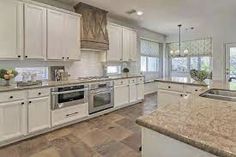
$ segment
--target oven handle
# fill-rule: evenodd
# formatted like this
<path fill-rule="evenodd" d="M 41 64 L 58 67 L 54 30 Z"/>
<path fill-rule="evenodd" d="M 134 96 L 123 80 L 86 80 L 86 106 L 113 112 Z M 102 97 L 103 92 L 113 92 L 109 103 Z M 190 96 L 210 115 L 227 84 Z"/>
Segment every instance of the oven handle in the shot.
<path fill-rule="evenodd" d="M 51 92 L 52 96 L 53 95 L 65 94 L 77 92 L 88 91 L 88 88 L 84 88 L 84 89 L 73 90 L 60 92 Z"/>
<path fill-rule="evenodd" d="M 113 90 L 113 88 L 108 88 L 104 90 L 94 91 L 96 90 L 91 90 L 90 93 L 93 94 L 98 94 L 112 92 Z"/>

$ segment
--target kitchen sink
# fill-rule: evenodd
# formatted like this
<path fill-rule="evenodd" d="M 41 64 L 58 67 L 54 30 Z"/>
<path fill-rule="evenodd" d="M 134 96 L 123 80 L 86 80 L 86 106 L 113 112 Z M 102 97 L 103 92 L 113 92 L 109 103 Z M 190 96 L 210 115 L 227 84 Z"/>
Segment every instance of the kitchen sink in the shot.
<path fill-rule="evenodd" d="M 200 95 L 202 97 L 204 97 L 214 99 L 223 100 L 236 102 L 236 91 L 227 90 L 219 89 L 211 89 L 207 91 Z"/>

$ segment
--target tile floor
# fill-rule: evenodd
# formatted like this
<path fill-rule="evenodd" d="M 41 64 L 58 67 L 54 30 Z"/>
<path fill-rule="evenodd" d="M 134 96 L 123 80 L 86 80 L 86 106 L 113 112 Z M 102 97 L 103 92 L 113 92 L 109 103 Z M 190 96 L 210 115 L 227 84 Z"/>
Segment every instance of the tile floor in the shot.
<path fill-rule="evenodd" d="M 143 115 L 148 114 L 156 109 L 156 95 L 152 94 L 145 97 L 145 101 L 141 103 L 101 116 L 96 118 L 67 127 L 57 130 L 53 132 L 38 136 L 0 149 L 0 157 L 141 157 L 141 153 L 139 152 L 139 148 L 141 145 L 141 129 L 135 123 L 136 118 Z"/>

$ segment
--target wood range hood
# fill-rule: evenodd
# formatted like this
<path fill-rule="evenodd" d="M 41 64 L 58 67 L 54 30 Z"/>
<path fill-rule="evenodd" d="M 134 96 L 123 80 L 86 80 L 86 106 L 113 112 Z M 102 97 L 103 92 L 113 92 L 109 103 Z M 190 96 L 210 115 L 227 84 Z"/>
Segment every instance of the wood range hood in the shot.
<path fill-rule="evenodd" d="M 82 15 L 81 26 L 81 49 L 84 50 L 104 51 L 108 50 L 109 48 L 109 43 L 107 27 L 107 11 L 89 5 L 81 2 L 74 6 L 75 12 L 76 12 Z"/>

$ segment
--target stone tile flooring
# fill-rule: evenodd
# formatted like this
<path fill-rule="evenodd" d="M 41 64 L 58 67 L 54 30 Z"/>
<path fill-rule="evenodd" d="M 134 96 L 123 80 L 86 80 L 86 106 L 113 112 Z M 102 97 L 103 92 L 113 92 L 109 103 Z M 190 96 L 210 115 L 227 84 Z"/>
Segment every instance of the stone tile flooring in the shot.
<path fill-rule="evenodd" d="M 148 114 L 156 109 L 156 94 L 145 96 L 145 101 L 141 103 L 125 108 L 119 110 L 93 119 L 60 129 L 53 132 L 42 135 L 5 147 L 0 149 L 0 157 L 141 157 L 141 153 L 139 152 L 139 148 L 141 145 L 141 129 L 135 123 L 136 118 L 143 115 Z"/>

